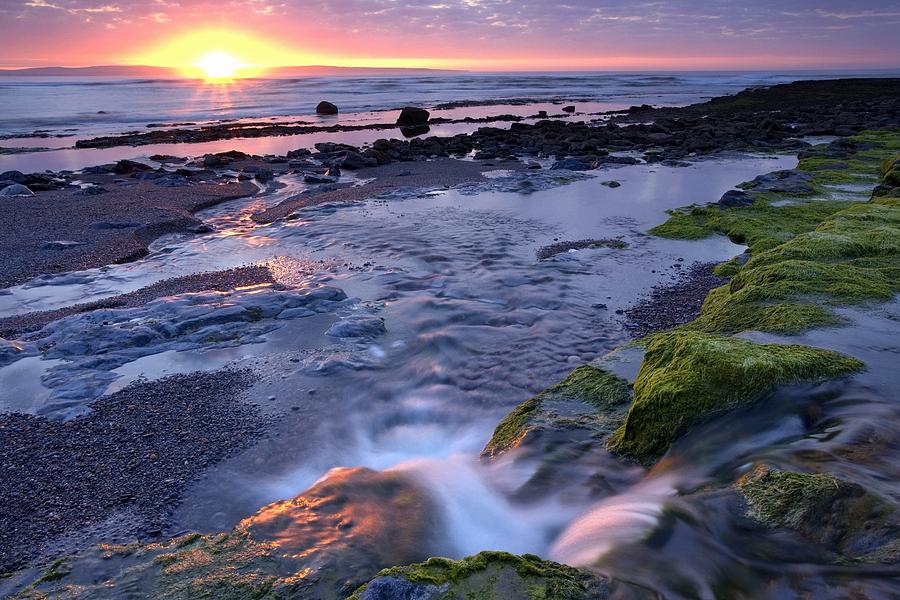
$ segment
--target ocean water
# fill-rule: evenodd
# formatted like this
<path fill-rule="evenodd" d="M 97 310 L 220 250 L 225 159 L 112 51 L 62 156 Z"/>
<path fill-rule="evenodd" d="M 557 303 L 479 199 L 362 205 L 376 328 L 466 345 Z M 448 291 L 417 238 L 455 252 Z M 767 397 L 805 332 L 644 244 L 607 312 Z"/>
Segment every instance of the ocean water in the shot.
<path fill-rule="evenodd" d="M 4 109 L 0 115 L 0 135 L 30 133 L 36 130 L 67 131 L 80 134 L 122 130 L 151 123 L 202 122 L 219 120 L 313 115 L 315 105 L 324 98 L 337 104 L 343 113 L 362 113 L 393 109 L 407 104 L 429 106 L 460 100 L 534 99 L 539 101 L 584 100 L 618 107 L 636 104 L 681 105 L 755 86 L 783 83 L 803 79 L 819 79 L 857 75 L 870 77 L 896 75 L 897 71 L 809 71 L 801 72 L 532 73 L 478 73 L 369 77 L 315 77 L 241 80 L 230 84 L 211 84 L 189 80 L 0 76 L 0 100 Z"/>

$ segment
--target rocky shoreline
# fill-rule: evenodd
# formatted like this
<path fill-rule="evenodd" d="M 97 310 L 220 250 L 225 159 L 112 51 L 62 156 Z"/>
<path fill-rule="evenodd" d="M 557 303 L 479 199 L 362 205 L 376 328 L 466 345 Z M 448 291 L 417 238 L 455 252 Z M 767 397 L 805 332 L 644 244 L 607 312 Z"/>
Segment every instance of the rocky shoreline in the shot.
<path fill-rule="evenodd" d="M 721 234 L 748 247 L 748 253 L 721 265 L 692 264 L 677 282 L 658 287 L 623 313 L 635 341 L 608 356 L 577 368 L 563 381 L 523 402 L 501 421 L 483 450 L 485 462 L 538 460 L 542 467 L 512 495 L 522 501 L 551 489 L 554 475 L 599 452 L 626 468 L 646 467 L 654 474 L 678 469 L 665 459 L 674 446 L 710 426 L 770 402 L 781 390 L 800 385 L 849 385 L 868 365 L 844 352 L 789 342 L 785 337 L 848 323 L 840 308 L 888 303 L 900 292 L 897 270 L 900 176 L 900 80 L 849 80 L 781 85 L 679 109 L 638 107 L 602 126 L 551 121 L 440 139 L 379 141 L 367 149 L 328 143 L 284 157 L 251 157 L 237 153 L 202 158 L 228 192 L 291 171 L 311 177 L 311 190 L 252 216 L 268 224 L 316 203 L 358 201 L 406 187 L 444 187 L 482 179 L 486 169 L 527 169 L 523 158 L 552 157 L 557 171 L 576 171 L 639 160 L 614 152 L 641 152 L 645 162 L 673 161 L 726 150 L 796 150 L 801 158 L 798 168 L 757 177 L 715 204 L 677 209 L 652 235 L 688 241 Z M 425 491 L 400 473 L 338 468 L 296 498 L 265 507 L 231 531 L 72 552 L 43 572 L 24 571 L 15 577 L 20 597 L 112 597 L 126 589 L 165 598 L 223 597 L 387 599 L 391 598 L 518 597 L 528 593 L 550 598 L 660 597 L 640 584 L 532 556 L 487 551 L 458 561 L 429 556 L 432 537 L 444 534 Z M 250 444 L 266 429 L 255 408 L 239 398 L 253 375 L 228 370 L 139 383 L 94 402 L 91 413 L 63 424 L 18 414 L 0 416 L 3 505 L 19 507 L 0 528 L 0 571 L 22 568 L 54 553 L 41 545 L 58 534 L 127 508 L 139 516 L 140 525 L 119 531 L 152 538 L 163 530 L 165 512 L 178 502 L 180 490 L 210 464 Z M 873 569 L 876 593 L 884 575 L 900 564 L 900 501 L 871 488 L 855 470 L 893 457 L 898 440 L 869 435 L 843 441 L 838 454 L 820 453 L 811 472 L 799 458 L 786 464 L 754 455 L 739 456 L 696 485 L 677 490 L 681 498 L 727 497 L 717 510 L 762 534 L 813 544 L 817 559 L 846 571 L 825 582 L 841 593 L 856 566 Z M 115 309 L 173 293 L 272 281 L 264 266 L 171 280 L 108 301 Z M 803 403 L 792 416 L 803 436 L 820 440 L 834 424 L 833 407 L 826 401 Z M 102 302 L 49 313 L 36 313 L 0 320 L 0 335 L 26 333 L 62 316 L 111 306 Z M 569 250 L 617 246 L 622 240 L 565 240 L 537 250 L 538 261 Z M 588 515 L 563 533 L 554 559 L 566 563 L 566 540 L 577 546 L 593 529 Z M 714 585 L 751 596 L 761 589 L 723 572 Z M 586 494 L 602 500 L 605 488 L 593 473 L 577 470 Z M 815 148 L 795 138 L 807 135 L 850 136 Z M 362 185 L 341 187 L 341 169 L 375 181 Z M 101 554 L 109 566 L 100 581 L 86 575 Z M 213 195 L 178 207 L 181 219 L 190 219 L 191 208 L 224 196 Z M 47 264 L 36 262 L 3 278 L 16 282 Z M 131 167 L 141 174 L 164 180 L 171 170 Z M 70 232 L 89 229 L 92 216 L 73 219 Z M 770 583 L 790 590 L 796 582 L 772 573 Z M 774 343 L 746 339 L 746 331 L 776 336 Z M 865 198 L 846 199 L 855 186 L 866 187 Z M 57 200 L 72 190 L 43 191 Z M 154 232 L 167 227 L 160 221 L 144 225 Z M 143 182 L 138 190 L 152 195 L 153 183 Z M 57 460 L 74 449 L 75 461 Z M 452 158 L 474 152 L 475 161 Z M 198 193 L 206 183 L 188 183 Z M 844 454 L 855 462 L 837 464 Z"/>

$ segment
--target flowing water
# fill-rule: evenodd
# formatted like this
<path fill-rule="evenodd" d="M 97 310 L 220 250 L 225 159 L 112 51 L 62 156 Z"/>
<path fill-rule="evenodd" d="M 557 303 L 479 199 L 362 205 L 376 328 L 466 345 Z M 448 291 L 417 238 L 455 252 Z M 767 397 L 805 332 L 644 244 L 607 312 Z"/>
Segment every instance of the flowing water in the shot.
<path fill-rule="evenodd" d="M 865 571 L 830 566 L 798 537 L 778 535 L 734 518 L 727 494 L 702 491 L 705 483 L 733 480 L 756 459 L 787 465 L 829 460 L 847 478 L 870 484 L 886 475 L 842 457 L 840 450 L 851 438 L 876 435 L 895 440 L 900 414 L 884 396 L 899 383 L 890 377 L 781 390 L 753 409 L 732 415 L 683 439 L 653 471 L 619 465 L 600 448 L 573 467 L 572 482 L 525 501 L 514 493 L 541 465 L 511 455 L 486 466 L 477 456 L 498 421 L 515 405 L 557 381 L 576 366 L 599 358 L 629 339 L 617 311 L 693 262 L 723 261 L 744 249 L 722 238 L 693 242 L 666 241 L 644 235 L 648 228 L 665 220 L 667 208 L 716 200 L 726 190 L 761 173 L 794 166 L 792 157 L 734 157 L 699 160 L 684 169 L 646 164 L 607 170 L 564 186 L 522 191 L 521 180 L 544 174 L 495 173 L 487 183 L 450 190 L 405 192 L 359 204 L 317 206 L 270 225 L 255 224 L 248 215 L 305 189 L 303 183 L 288 175 L 254 199 L 230 202 L 199 215 L 216 229 L 205 236 L 170 236 L 154 243 L 150 256 L 138 262 L 40 278 L 0 295 L 0 315 L 56 308 L 134 290 L 164 278 L 265 261 L 289 291 L 262 286 L 229 294 L 191 295 L 120 312 L 112 328 L 79 314 L 49 326 L 60 339 L 126 335 L 135 325 L 163 321 L 172 328 L 214 313 L 226 326 L 234 308 L 251 306 L 264 317 L 243 329 L 240 338 L 205 343 L 185 336 L 140 347 L 110 345 L 101 363 L 89 359 L 91 350 L 72 343 L 61 356 L 26 358 L 0 367 L 0 406 L 64 419 L 81 413 L 91 399 L 140 378 L 233 365 L 254 367 L 260 377 L 250 394 L 263 411 L 277 417 L 270 434 L 253 447 L 215 467 L 188 491 L 172 529 L 225 530 L 270 501 L 296 495 L 336 466 L 360 466 L 407 471 L 432 493 L 448 527 L 441 554 L 459 557 L 488 548 L 535 554 L 596 569 L 679 598 L 714 598 L 729 590 L 733 597 L 795 597 L 792 586 L 802 577 L 811 597 L 838 597 L 855 584 L 875 598 L 896 597 L 896 573 L 874 567 Z M 584 250 L 537 261 L 535 250 L 554 241 L 616 237 L 626 241 L 627 248 Z M 866 331 L 897 331 L 897 319 L 859 314 L 854 335 L 839 336 L 843 343 L 868 348 Z M 350 297 L 298 312 L 294 298 L 335 287 Z M 589 477 L 604 482 L 600 498 L 583 484 Z M 363 335 L 342 337 L 342 326 L 361 326 Z M 828 419 L 804 419 L 812 404 Z M 896 334 L 879 341 L 896 352 Z M 599 184 L 606 178 L 622 182 L 616 190 Z M 809 342 L 828 346 L 829 338 Z"/>

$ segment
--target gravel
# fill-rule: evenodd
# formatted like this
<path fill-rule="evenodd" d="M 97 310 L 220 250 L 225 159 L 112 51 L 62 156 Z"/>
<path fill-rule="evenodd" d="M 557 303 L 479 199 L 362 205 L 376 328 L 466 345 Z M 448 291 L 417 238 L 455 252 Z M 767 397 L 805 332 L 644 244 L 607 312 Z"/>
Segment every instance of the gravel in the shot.
<path fill-rule="evenodd" d="M 615 249 L 622 249 L 627 247 L 627 243 L 619 239 L 584 239 L 586 240 L 568 241 L 564 241 L 545 246 L 537 250 L 536 255 L 537 259 L 541 261 L 548 259 L 558 254 L 567 252 L 571 250 L 594 249 L 603 247 Z"/>
<path fill-rule="evenodd" d="M 110 192 L 93 196 L 78 196 L 67 190 L 43 191 L 30 198 L 15 198 L 0 203 L 0 288 L 21 284 L 39 275 L 86 269 L 134 260 L 147 254 L 147 244 L 161 235 L 189 231 L 201 223 L 191 213 L 225 201 L 254 194 L 259 189 L 251 183 L 200 184 L 179 188 L 162 187 L 146 182 L 134 183 L 103 183 Z"/>
<path fill-rule="evenodd" d="M 101 522 L 118 513 L 138 516 L 124 520 L 130 531 L 118 532 L 140 538 L 159 536 L 166 527 L 167 514 L 177 504 L 185 487 L 209 466 L 253 443 L 265 431 L 266 421 L 255 408 L 239 397 L 253 383 L 253 372 L 246 370 L 226 370 L 179 375 L 152 382 L 139 382 L 92 403 L 90 414 L 63 423 L 18 413 L 0 414 L 0 574 L 20 568 L 45 553 L 52 540 L 69 532 Z"/>
<path fill-rule="evenodd" d="M 625 326 L 637 339 L 650 334 L 665 331 L 693 320 L 698 316 L 704 300 L 709 292 L 727 282 L 727 278 L 717 276 L 712 272 L 717 263 L 695 263 L 684 271 L 677 282 L 655 287 L 648 296 L 624 311 L 626 317 Z"/>

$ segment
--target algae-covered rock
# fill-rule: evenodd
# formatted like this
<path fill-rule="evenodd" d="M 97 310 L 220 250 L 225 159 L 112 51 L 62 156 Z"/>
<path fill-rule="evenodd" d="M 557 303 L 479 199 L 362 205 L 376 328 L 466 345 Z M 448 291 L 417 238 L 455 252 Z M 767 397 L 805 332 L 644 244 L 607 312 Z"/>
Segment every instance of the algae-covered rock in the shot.
<path fill-rule="evenodd" d="M 623 408 L 631 398 L 630 386 L 627 381 L 595 366 L 583 365 L 570 373 L 565 380 L 520 404 L 500 422 L 483 451 L 483 456 L 493 457 L 513 448 L 526 444 L 536 443 L 541 437 L 548 437 L 555 433 L 571 434 L 574 430 L 580 430 L 588 435 L 610 433 L 617 425 L 616 408 Z"/>
<path fill-rule="evenodd" d="M 844 481 L 830 474 L 818 473 L 802 473 L 775 469 L 758 464 L 752 471 L 742 477 L 734 486 L 747 502 L 749 515 L 769 525 L 786 527 L 797 531 L 809 539 L 849 557 L 873 562 L 900 563 L 900 519 L 895 506 L 855 483 Z"/>
<path fill-rule="evenodd" d="M 161 543 L 99 548 L 65 560 L 65 569 L 55 568 L 52 576 L 39 578 L 22 597 L 71 598 L 121 598 L 131 593 L 154 599 L 189 599 L 242 600 L 248 598 L 288 598 L 324 600 L 344 598 L 386 566 L 422 560 L 432 552 L 430 541 L 438 530 L 430 497 L 402 473 L 343 468 L 333 470 L 310 489 L 295 498 L 268 505 L 227 533 L 207 535 L 191 534 Z"/>
<path fill-rule="evenodd" d="M 798 200 L 785 204 L 775 200 L 785 200 L 771 193 L 758 194 L 754 205 L 722 211 L 716 207 L 697 207 L 675 212 L 668 222 L 651 231 L 655 234 L 671 238 L 700 239 L 714 232 L 724 233 L 736 242 L 749 244 L 752 258 L 742 265 L 733 260 L 716 270 L 721 275 L 734 276 L 732 282 L 712 292 L 705 302 L 699 318 L 689 328 L 712 333 L 732 333 L 751 329 L 791 334 L 817 327 L 840 324 L 841 320 L 828 306 L 889 300 L 900 290 L 900 205 L 892 196 L 889 174 L 895 172 L 895 159 L 889 158 L 879 167 L 884 182 L 876 188 L 869 202 L 856 202 L 829 198 L 828 185 L 877 181 L 879 165 L 886 155 L 893 156 L 900 145 L 900 132 L 873 132 L 852 140 L 859 150 L 852 159 L 803 158 L 801 165 L 821 193 L 809 200 Z M 867 192 L 859 191 L 860 200 L 866 199 Z"/>
<path fill-rule="evenodd" d="M 796 345 L 756 344 L 747 340 L 686 331 L 674 331 L 653 336 L 650 341 L 634 386 L 634 400 L 621 427 L 617 429 L 608 444 L 611 450 L 647 462 L 664 453 L 674 440 L 694 425 L 731 410 L 754 403 L 775 386 L 802 381 L 831 378 L 859 371 L 863 366 L 860 361 L 833 352 Z"/>
<path fill-rule="evenodd" d="M 468 599 L 518 600 L 530 599 L 563 600 L 600 600 L 611 597 L 612 589 L 608 581 L 585 571 L 543 560 L 533 555 L 514 555 L 502 552 L 483 552 L 457 561 L 444 558 L 432 558 L 423 563 L 391 568 L 383 571 L 373 580 L 355 592 L 350 600 L 445 600 Z"/>

